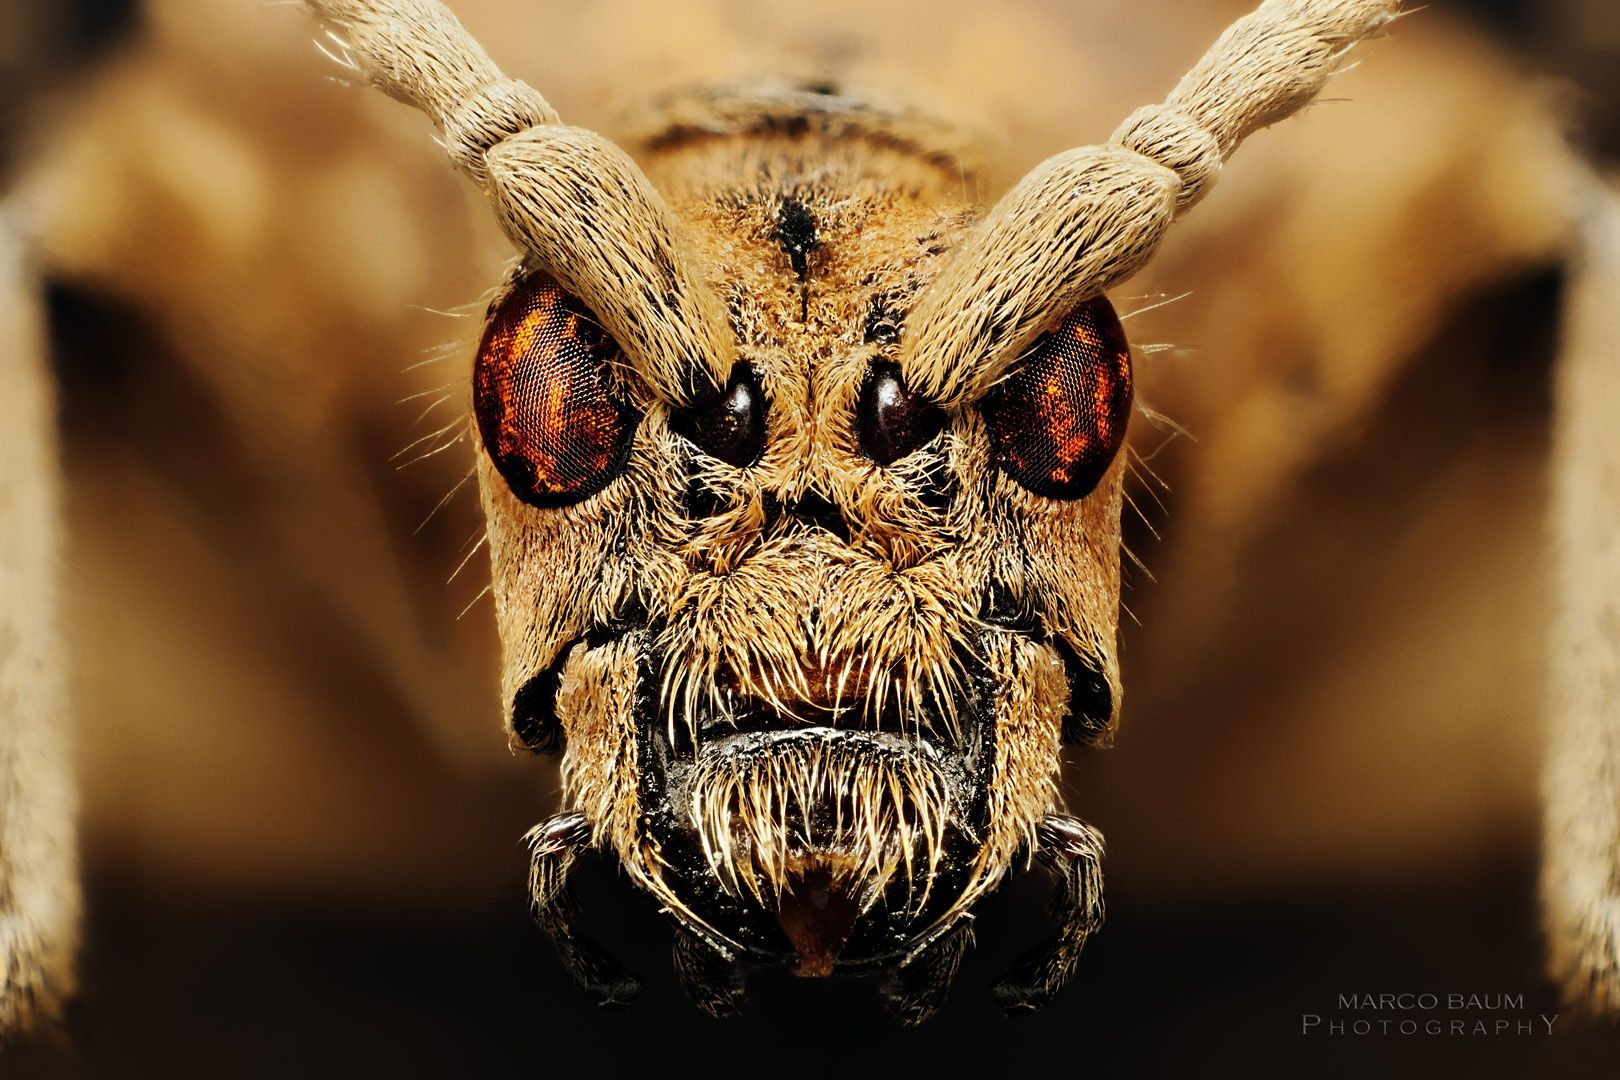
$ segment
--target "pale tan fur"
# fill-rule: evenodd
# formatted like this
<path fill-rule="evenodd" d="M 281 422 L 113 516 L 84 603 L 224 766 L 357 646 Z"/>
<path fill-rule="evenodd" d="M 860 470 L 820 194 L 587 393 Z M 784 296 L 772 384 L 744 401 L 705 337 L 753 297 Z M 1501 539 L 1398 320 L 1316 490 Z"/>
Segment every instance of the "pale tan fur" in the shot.
<path fill-rule="evenodd" d="M 1552 521 L 1556 541 L 1555 584 L 1556 613 L 1550 644 L 1549 746 L 1545 769 L 1545 867 L 1542 885 L 1550 949 L 1549 966 L 1572 1008 L 1591 1015 L 1620 1019 L 1620 316 L 1620 197 L 1593 183 L 1576 208 L 1580 230 L 1565 326 L 1564 353 L 1557 378 Z"/>
<path fill-rule="evenodd" d="M 45 347 L 40 288 L 33 275 L 19 206 L 0 202 L 0 432 L 0 640 L 0 1046 L 14 1035 L 58 1020 L 75 987 L 74 963 L 79 933 L 79 890 L 75 841 L 75 801 L 68 763 L 65 655 L 58 637 L 58 472 L 55 404 Z"/>

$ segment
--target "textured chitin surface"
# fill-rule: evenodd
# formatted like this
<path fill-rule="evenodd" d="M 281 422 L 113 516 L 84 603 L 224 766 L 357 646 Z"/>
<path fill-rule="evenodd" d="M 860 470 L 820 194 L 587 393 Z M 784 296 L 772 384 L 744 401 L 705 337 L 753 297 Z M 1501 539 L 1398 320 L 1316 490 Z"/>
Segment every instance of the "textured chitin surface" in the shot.
<path fill-rule="evenodd" d="M 481 436 L 502 476 L 523 500 L 539 506 L 557 506 L 589 497 L 615 475 L 629 449 L 636 418 L 632 409 L 613 395 L 609 372 L 619 349 L 583 305 L 542 272 L 524 276 L 498 304 L 479 349 L 474 372 L 474 405 Z"/>
<path fill-rule="evenodd" d="M 1099 482 L 1124 440 L 1131 409 L 1133 389 L 1129 347 L 1123 328 L 1109 300 L 1100 296 L 1075 308 L 1055 331 L 1042 336 L 1014 372 L 985 399 L 982 406 L 1000 464 L 1025 487 L 1038 494 L 1058 498 L 1077 498 L 1088 494 Z"/>

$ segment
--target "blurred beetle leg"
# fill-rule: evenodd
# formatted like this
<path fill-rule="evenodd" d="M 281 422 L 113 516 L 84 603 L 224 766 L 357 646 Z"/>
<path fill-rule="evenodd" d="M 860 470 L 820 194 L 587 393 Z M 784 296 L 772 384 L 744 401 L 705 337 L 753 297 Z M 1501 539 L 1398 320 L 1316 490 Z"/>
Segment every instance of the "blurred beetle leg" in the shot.
<path fill-rule="evenodd" d="M 886 976 L 880 986 L 880 994 L 892 1013 L 908 1026 L 919 1025 L 930 1019 L 943 1004 L 956 975 L 961 959 L 974 939 L 969 923 L 965 922 L 905 962 Z"/>
<path fill-rule="evenodd" d="M 1616 401 L 1620 401 L 1620 192 L 1610 192 L 1594 181 L 1585 205 L 1565 318 L 1563 351 L 1557 374 L 1551 515 L 1554 528 L 1555 616 L 1551 628 L 1548 747 L 1544 767 L 1543 913 L 1549 947 L 1548 968 L 1562 989 L 1566 1011 L 1595 1019 L 1620 1022 L 1620 550 L 1615 529 L 1620 519 L 1620 433 L 1615 424 Z"/>
<path fill-rule="evenodd" d="M 60 585 L 60 472 L 54 386 L 48 355 L 40 284 L 30 264 L 27 229 L 17 202 L 0 203 L 0 1045 L 31 1032 L 50 1031 L 75 993 L 75 961 L 79 940 L 80 893 L 76 844 L 76 802 L 67 735 L 66 657 L 58 633 Z"/>
<path fill-rule="evenodd" d="M 552 941 L 567 972 L 590 999 L 603 1008 L 627 1006 L 640 992 L 640 981 L 602 948 L 577 936 L 574 926 L 578 904 L 567 884 L 567 876 L 577 855 L 590 845 L 592 828 L 582 814 L 562 814 L 535 827 L 526 837 L 532 856 L 530 872 L 531 913 L 536 923 Z"/>
<path fill-rule="evenodd" d="M 731 1019 L 739 1016 L 746 1003 L 746 993 L 741 965 L 720 953 L 715 947 L 697 935 L 678 927 L 675 932 L 673 951 L 675 969 L 683 990 L 693 1004 L 708 1015 L 717 1019 Z"/>
<path fill-rule="evenodd" d="M 1099 831 L 1076 818 L 1054 815 L 1046 817 L 1038 828 L 1036 857 L 1058 880 L 1051 911 L 1060 926 L 1057 934 L 1020 958 L 1006 976 L 993 985 L 992 995 L 1006 1013 L 1027 1012 L 1042 1008 L 1071 981 L 1085 942 L 1103 923 L 1105 916 L 1101 868 L 1104 842 Z"/>

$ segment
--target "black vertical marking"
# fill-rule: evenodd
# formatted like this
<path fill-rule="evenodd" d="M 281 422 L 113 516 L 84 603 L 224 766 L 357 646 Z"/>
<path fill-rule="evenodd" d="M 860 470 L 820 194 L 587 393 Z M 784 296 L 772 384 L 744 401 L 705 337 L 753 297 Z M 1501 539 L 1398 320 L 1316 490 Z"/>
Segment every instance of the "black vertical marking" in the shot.
<path fill-rule="evenodd" d="M 777 227 L 772 237 L 789 257 L 793 270 L 801 283 L 808 279 L 808 255 L 818 244 L 818 224 L 814 215 L 804 203 L 795 198 L 786 198 L 781 204 L 778 212 Z"/>

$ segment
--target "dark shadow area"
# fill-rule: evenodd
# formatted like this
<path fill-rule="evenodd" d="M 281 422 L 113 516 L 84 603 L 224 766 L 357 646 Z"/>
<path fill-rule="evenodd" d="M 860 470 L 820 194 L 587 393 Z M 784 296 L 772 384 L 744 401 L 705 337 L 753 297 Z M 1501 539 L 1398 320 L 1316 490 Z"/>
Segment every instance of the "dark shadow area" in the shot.
<path fill-rule="evenodd" d="M 1557 1011 L 1539 970 L 1529 858 L 1478 880 L 1351 892 L 1324 890 L 1219 909 L 1152 908 L 1118 882 L 1112 922 L 1090 947 L 1075 987 L 1044 1014 L 1009 1022 L 993 1012 L 985 990 L 1002 965 L 1039 933 L 1040 881 L 1022 878 L 988 906 L 952 1000 L 936 1021 L 919 1030 L 897 1029 L 879 1010 L 871 983 L 755 976 L 749 1016 L 731 1023 L 711 1022 L 681 1000 L 668 964 L 668 937 L 658 917 L 603 866 L 583 873 L 587 909 L 646 980 L 642 1000 L 625 1013 L 596 1012 L 567 985 L 544 939 L 526 924 L 520 899 L 478 918 L 450 919 L 318 907 L 258 898 L 195 895 L 180 905 L 134 901 L 112 881 L 94 887 L 82 1031 L 74 1051 L 24 1050 L 8 1062 L 7 1077 L 462 1075 L 631 1076 L 759 1071 L 774 1076 L 840 1071 L 1020 1075 L 1101 1074 L 1295 1076 L 1605 1076 L 1620 1057 L 1620 1034 L 1575 1031 L 1561 1018 L 1549 1038 L 1540 1017 Z M 1339 995 L 1437 993 L 1443 1005 L 1435 1010 L 1342 1010 Z M 1449 994 L 1482 995 L 1496 1008 L 1450 1009 Z M 1402 1020 L 1417 1021 L 1420 1034 L 1399 1035 Z M 1371 1035 L 1353 1034 L 1357 1019 L 1373 1024 Z M 1430 1020 L 1440 1020 L 1442 1034 L 1420 1033 Z M 1324 1022 L 1302 1035 L 1307 1013 Z M 1332 1021 L 1346 1021 L 1346 1034 L 1328 1033 Z"/>
<path fill-rule="evenodd" d="M 13 122 L 38 92 L 60 85 L 111 50 L 137 35 L 144 14 L 139 0 L 9 0 L 0 11 L 0 136 L 0 171 L 6 163 L 4 155 Z"/>

